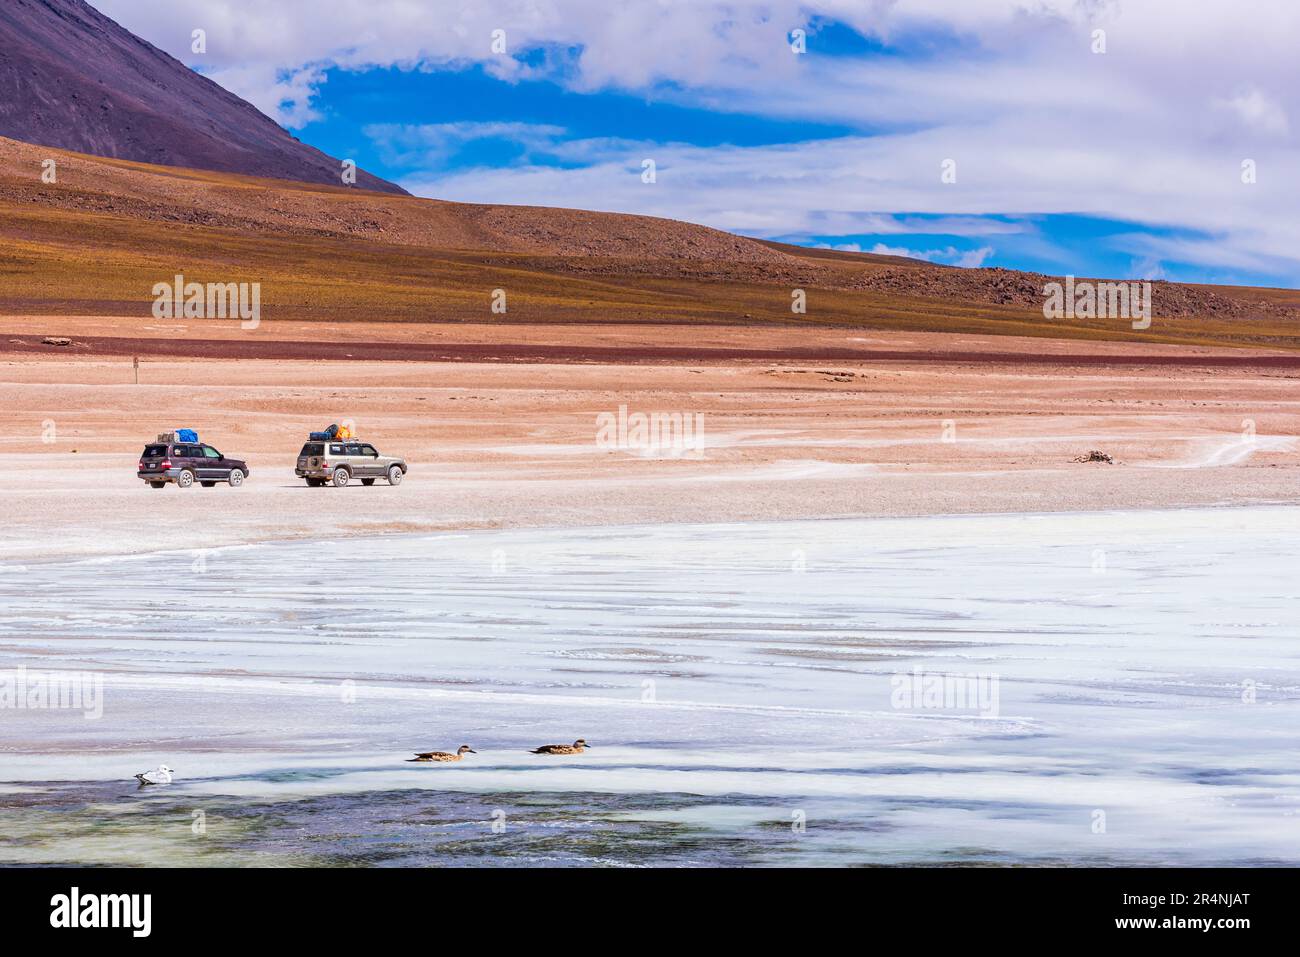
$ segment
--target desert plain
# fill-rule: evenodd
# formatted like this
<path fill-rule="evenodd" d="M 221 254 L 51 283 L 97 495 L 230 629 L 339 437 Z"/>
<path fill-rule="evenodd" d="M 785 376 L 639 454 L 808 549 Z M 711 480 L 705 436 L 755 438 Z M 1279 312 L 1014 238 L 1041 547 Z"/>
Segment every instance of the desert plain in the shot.
<path fill-rule="evenodd" d="M 0 320 L 0 490 L 7 520 L 0 559 L 23 562 L 296 539 L 455 529 L 869 517 L 960 513 L 1074 511 L 1295 502 L 1300 475 L 1296 354 L 1280 351 L 883 331 L 654 325 L 367 324 L 265 323 L 250 332 L 231 322 L 164 323 L 121 317 L 10 316 Z M 402 486 L 309 489 L 292 471 L 307 432 L 346 421 L 384 453 L 405 456 L 411 468 Z M 151 489 L 134 476 L 138 455 L 158 431 L 189 426 L 227 455 L 246 459 L 252 473 L 242 488 Z M 697 416 L 703 431 L 699 449 L 610 448 L 598 442 L 598 417 L 620 410 Z M 448 357 L 443 361 L 364 358 L 379 346 Z M 105 333 L 142 351 L 137 385 L 129 348 L 104 351 Z M 297 355 L 297 346 L 323 343 L 332 359 Z M 1112 456 L 1114 464 L 1074 461 L 1094 449 Z M 178 346 L 180 355 L 150 355 L 151 343 Z M 70 347 L 42 344 L 50 336 L 71 338 Z M 195 342 L 213 347 L 195 357 Z"/>

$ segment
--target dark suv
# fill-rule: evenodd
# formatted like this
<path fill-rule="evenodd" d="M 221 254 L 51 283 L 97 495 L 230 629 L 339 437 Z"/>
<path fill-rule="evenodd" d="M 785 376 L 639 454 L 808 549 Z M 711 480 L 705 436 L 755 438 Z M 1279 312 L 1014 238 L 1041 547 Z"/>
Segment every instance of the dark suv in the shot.
<path fill-rule="evenodd" d="M 181 488 L 188 488 L 197 482 L 204 487 L 211 487 L 220 482 L 227 482 L 233 487 L 239 487 L 250 473 L 245 461 L 225 457 L 212 446 L 202 443 L 170 442 L 146 445 L 139 463 L 137 476 L 155 488 L 161 488 L 171 481 Z"/>

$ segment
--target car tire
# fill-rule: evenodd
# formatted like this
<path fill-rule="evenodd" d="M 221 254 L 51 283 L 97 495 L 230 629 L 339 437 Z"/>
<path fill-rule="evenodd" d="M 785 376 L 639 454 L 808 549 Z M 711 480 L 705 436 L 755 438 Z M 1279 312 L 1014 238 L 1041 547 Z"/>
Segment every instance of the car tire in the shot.
<path fill-rule="evenodd" d="M 365 486 L 369 487 L 375 484 L 375 478 L 366 478 L 361 480 L 361 483 Z"/>
<path fill-rule="evenodd" d="M 245 477 L 241 469 L 235 468 L 230 471 L 228 482 L 231 487 L 238 487 L 242 485 Z"/>
<path fill-rule="evenodd" d="M 312 478 L 308 477 L 305 480 L 307 487 L 321 487 L 325 484 L 323 479 L 317 478 Z"/>
<path fill-rule="evenodd" d="M 394 465 L 389 468 L 387 475 L 387 481 L 390 486 L 395 486 L 400 484 L 404 474 L 400 466 Z"/>
<path fill-rule="evenodd" d="M 334 487 L 341 488 L 345 487 L 348 483 L 350 479 L 350 474 L 348 470 L 343 468 L 339 468 L 334 470 L 332 475 L 331 482 Z"/>
<path fill-rule="evenodd" d="M 164 488 L 167 483 L 163 482 L 150 482 L 149 484 L 152 488 L 156 489 L 160 489 Z"/>
<path fill-rule="evenodd" d="M 179 488 L 188 488 L 192 486 L 195 480 L 195 475 L 192 470 L 186 469 L 181 471 L 176 480 L 176 483 Z"/>

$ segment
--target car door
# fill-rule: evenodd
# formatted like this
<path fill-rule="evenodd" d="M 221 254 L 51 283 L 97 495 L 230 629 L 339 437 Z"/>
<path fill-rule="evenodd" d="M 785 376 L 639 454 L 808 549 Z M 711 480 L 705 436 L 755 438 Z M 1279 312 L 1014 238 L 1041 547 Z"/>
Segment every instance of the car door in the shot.
<path fill-rule="evenodd" d="M 297 469 L 301 474 L 317 467 L 321 459 L 325 457 L 326 444 L 309 442 L 304 445 L 297 460 Z"/>
<path fill-rule="evenodd" d="M 168 459 L 168 446 L 164 444 L 151 443 L 145 447 L 141 457 L 139 471 L 147 473 L 160 473 L 162 470 L 161 466 L 163 461 Z"/>
<path fill-rule="evenodd" d="M 210 446 L 205 445 L 200 448 L 203 456 L 201 468 L 202 470 L 201 477 L 208 480 L 226 480 L 229 476 L 229 467 L 219 451 Z"/>
<path fill-rule="evenodd" d="M 353 476 L 368 478 L 373 477 L 373 463 L 368 457 L 364 455 L 360 443 L 349 443 L 345 446 Z"/>
<path fill-rule="evenodd" d="M 198 479 L 203 479 L 201 450 L 189 445 L 176 445 L 173 466 L 179 468 L 189 468 Z"/>
<path fill-rule="evenodd" d="M 347 465 L 347 459 L 344 445 L 341 443 L 331 443 L 328 448 L 328 458 L 327 460 L 331 467 L 336 468 L 342 465 Z"/>
<path fill-rule="evenodd" d="M 384 469 L 380 461 L 379 452 L 371 445 L 362 443 L 360 447 L 361 453 L 367 463 L 368 470 L 367 475 L 370 477 L 382 477 L 384 474 Z"/>

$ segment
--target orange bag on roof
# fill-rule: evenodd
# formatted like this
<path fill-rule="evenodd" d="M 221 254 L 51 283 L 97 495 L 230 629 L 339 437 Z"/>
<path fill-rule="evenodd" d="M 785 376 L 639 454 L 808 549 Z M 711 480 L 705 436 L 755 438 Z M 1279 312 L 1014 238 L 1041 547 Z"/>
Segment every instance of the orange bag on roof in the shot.
<path fill-rule="evenodd" d="M 336 436 L 335 437 L 339 439 L 351 439 L 356 437 L 355 432 L 346 424 L 342 424 L 339 428 Z"/>

